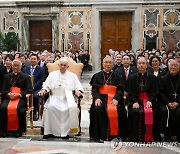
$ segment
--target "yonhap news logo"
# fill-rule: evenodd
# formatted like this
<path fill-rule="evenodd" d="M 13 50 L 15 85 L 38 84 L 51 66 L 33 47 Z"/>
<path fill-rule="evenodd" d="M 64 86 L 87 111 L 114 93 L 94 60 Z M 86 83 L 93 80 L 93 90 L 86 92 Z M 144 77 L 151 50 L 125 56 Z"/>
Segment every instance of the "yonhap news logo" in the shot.
<path fill-rule="evenodd" d="M 115 138 L 111 141 L 111 145 L 110 145 L 112 149 L 113 147 L 114 151 L 118 151 L 119 150 L 123 147 L 123 143 L 121 139 L 122 138 Z"/>
<path fill-rule="evenodd" d="M 117 151 L 124 147 L 124 148 L 129 147 L 160 147 L 160 148 L 164 147 L 169 148 L 176 147 L 178 146 L 178 142 L 122 142 L 121 138 L 114 138 L 111 142 L 110 146 L 111 146 L 112 149 L 114 149 L 114 151 Z"/>

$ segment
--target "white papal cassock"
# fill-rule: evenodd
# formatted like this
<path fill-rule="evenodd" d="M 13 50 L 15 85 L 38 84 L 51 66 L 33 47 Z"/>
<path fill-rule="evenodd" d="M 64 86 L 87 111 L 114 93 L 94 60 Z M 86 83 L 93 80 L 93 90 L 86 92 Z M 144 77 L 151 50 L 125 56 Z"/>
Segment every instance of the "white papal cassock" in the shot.
<path fill-rule="evenodd" d="M 79 110 L 75 101 L 74 97 L 72 93 L 73 90 L 79 90 L 83 91 L 82 85 L 81 84 L 79 80 L 75 74 L 68 71 L 66 71 L 63 75 L 59 70 L 50 73 L 43 85 L 43 89 L 44 89 L 51 93 L 44 106 L 44 109 L 42 121 L 42 127 L 44 127 L 44 135 L 52 134 L 56 136 L 66 137 L 69 133 L 77 133 L 79 128 L 79 122 L 78 118 Z"/>

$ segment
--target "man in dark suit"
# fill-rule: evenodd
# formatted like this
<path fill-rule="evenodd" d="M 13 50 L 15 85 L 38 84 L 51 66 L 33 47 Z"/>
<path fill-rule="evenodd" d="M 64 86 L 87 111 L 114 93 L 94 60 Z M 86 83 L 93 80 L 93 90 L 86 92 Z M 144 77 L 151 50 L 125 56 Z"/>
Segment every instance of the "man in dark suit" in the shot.
<path fill-rule="evenodd" d="M 122 79 L 124 85 L 125 85 L 124 89 L 125 87 L 124 95 L 127 96 L 127 91 L 126 93 L 127 89 L 127 81 L 129 77 L 133 74 L 137 72 L 137 70 L 134 66 L 133 68 L 130 64 L 131 62 L 130 56 L 128 55 L 123 55 L 122 58 L 122 64 L 123 66 L 116 69 L 115 73 L 117 73 Z"/>
<path fill-rule="evenodd" d="M 46 53 L 42 52 L 44 53 L 41 53 L 40 60 L 38 63 L 39 66 L 43 68 L 46 64 L 45 59 L 46 61 Z"/>
<path fill-rule="evenodd" d="M 47 56 L 45 52 L 44 51 L 41 55 L 40 60 L 38 63 L 39 66 L 44 69 L 44 81 L 45 81 L 48 75 L 49 75 L 47 65 L 46 66 L 47 62 L 46 61 L 48 57 Z"/>
<path fill-rule="evenodd" d="M 39 104 L 38 93 L 42 87 L 42 84 L 44 80 L 44 69 L 37 65 L 38 63 L 38 55 L 36 54 L 32 54 L 30 57 L 30 66 L 25 67 L 22 71 L 23 72 L 28 75 L 33 75 L 33 98 L 34 110 L 33 115 L 34 113 L 33 118 L 35 122 L 36 120 L 37 122 L 38 118 L 37 114 L 39 109 Z"/>

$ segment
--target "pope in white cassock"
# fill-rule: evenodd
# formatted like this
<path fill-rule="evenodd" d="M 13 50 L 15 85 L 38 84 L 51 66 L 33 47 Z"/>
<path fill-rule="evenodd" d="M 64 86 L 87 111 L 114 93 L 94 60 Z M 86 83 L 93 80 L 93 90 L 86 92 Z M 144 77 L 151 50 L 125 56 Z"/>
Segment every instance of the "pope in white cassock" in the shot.
<path fill-rule="evenodd" d="M 44 109 L 42 121 L 42 127 L 44 127 L 44 134 L 43 138 L 46 139 L 52 136 L 52 135 L 65 138 L 68 138 L 69 134 L 72 133 L 77 133 L 79 128 L 79 122 L 78 118 L 79 110 L 76 103 L 73 94 L 73 90 L 78 98 L 82 95 L 83 89 L 81 84 L 79 80 L 75 74 L 73 73 L 68 71 L 67 68 L 69 67 L 68 62 L 65 58 L 61 58 L 60 61 L 59 66 L 59 70 L 50 73 L 43 85 L 43 89 L 39 92 L 39 96 L 43 96 L 46 92 L 50 92 L 50 95 L 46 102 L 44 106 Z"/>

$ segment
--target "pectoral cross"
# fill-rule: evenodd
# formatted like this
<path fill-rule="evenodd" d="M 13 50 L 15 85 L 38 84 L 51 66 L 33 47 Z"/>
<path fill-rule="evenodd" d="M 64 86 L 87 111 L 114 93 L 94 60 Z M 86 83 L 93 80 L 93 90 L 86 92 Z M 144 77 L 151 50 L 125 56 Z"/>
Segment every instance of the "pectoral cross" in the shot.
<path fill-rule="evenodd" d="M 140 85 L 141 92 L 142 90 L 143 92 L 145 85 L 143 83 L 143 81 Z"/>
<path fill-rule="evenodd" d="M 177 96 L 177 95 L 175 92 L 174 95 L 173 93 L 175 100 Z"/>

